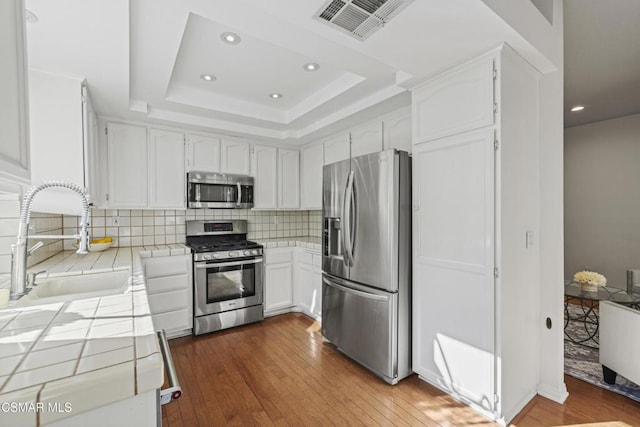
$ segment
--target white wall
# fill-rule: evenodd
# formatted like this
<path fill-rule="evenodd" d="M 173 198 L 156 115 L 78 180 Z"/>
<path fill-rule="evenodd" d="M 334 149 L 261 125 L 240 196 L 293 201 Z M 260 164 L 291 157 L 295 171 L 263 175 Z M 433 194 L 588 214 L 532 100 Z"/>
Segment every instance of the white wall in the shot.
<path fill-rule="evenodd" d="M 622 288 L 626 288 L 626 269 L 640 269 L 640 114 L 623 117 L 565 129 L 565 159 L 565 278 L 569 279 L 577 271 L 587 268 L 600 272 L 608 278 L 608 285 Z"/>
<path fill-rule="evenodd" d="M 544 73 L 539 82 L 539 164 L 540 232 L 538 241 L 540 257 L 540 302 L 539 325 L 540 329 L 539 364 L 539 378 L 538 393 L 557 402 L 562 402 L 568 397 L 564 380 L 563 301 L 563 160 L 563 76 L 564 72 L 563 57 L 563 0 L 554 0 L 553 21 L 549 51 L 556 70 Z M 546 326 L 547 317 L 553 322 L 550 330 Z"/>

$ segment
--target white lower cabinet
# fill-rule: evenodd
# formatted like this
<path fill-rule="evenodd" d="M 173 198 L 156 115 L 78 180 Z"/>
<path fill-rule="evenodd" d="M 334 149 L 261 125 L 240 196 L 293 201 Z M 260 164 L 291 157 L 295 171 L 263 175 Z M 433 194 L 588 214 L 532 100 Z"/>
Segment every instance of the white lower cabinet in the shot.
<path fill-rule="evenodd" d="M 279 314 L 283 312 L 289 311 L 293 304 L 293 250 L 294 248 L 285 247 L 287 248 L 273 248 L 265 249 L 265 276 L 264 307 L 265 315 Z"/>
<path fill-rule="evenodd" d="M 144 272 L 150 309 L 155 329 L 159 330 L 164 329 L 168 337 L 174 337 L 190 335 L 193 324 L 192 299 L 192 264 L 190 255 L 182 255 L 178 256 L 145 258 L 143 261 L 144 265 Z"/>
<path fill-rule="evenodd" d="M 299 247 L 296 250 L 296 260 L 294 280 L 294 299 L 296 307 L 305 314 L 317 320 L 321 320 L 322 304 L 322 282 L 321 259 L 321 252 Z"/>

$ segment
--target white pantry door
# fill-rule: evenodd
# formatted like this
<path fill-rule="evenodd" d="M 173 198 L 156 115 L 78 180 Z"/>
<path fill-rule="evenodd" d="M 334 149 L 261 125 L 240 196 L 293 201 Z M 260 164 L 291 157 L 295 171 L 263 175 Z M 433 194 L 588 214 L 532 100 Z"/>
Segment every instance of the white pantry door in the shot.
<path fill-rule="evenodd" d="M 414 146 L 414 216 L 413 349 L 413 370 L 426 379 L 438 384 L 488 410 L 493 410 L 495 389 L 494 288 L 495 241 L 494 220 L 495 180 L 493 130 L 483 130 L 478 132 L 472 132 Z"/>

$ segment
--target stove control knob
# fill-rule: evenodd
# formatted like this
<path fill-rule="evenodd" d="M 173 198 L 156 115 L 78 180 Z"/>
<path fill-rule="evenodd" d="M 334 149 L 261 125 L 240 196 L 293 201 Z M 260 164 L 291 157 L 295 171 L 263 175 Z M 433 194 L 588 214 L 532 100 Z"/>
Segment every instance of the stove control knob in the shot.
<path fill-rule="evenodd" d="M 225 256 L 221 253 L 214 253 L 213 256 L 213 258 L 217 259 L 222 258 Z"/>
<path fill-rule="evenodd" d="M 248 256 L 252 253 L 248 250 L 245 250 L 243 253 L 243 255 Z"/>
<path fill-rule="evenodd" d="M 259 253 L 260 252 L 256 249 L 253 249 L 251 252 L 252 255 L 258 255 Z"/>
<path fill-rule="evenodd" d="M 205 254 L 203 254 L 202 258 L 205 260 L 210 260 L 212 258 L 211 254 L 207 253 Z"/>
<path fill-rule="evenodd" d="M 230 258 L 237 257 L 240 255 L 238 251 L 230 251 L 228 254 L 228 255 Z"/>

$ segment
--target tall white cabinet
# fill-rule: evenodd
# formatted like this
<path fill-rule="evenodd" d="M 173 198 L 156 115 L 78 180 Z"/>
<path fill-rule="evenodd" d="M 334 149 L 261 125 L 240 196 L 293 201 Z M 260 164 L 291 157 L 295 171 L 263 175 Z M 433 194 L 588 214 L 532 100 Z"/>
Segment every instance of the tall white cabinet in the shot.
<path fill-rule="evenodd" d="M 185 180 L 184 157 L 185 143 L 183 134 L 178 132 L 155 129 L 150 129 L 148 137 L 148 149 L 149 185 L 148 206 L 154 208 L 182 208 L 186 206 Z"/>
<path fill-rule="evenodd" d="M 25 25 L 24 2 L 20 0 L 3 0 L 0 5 L 0 74 L 0 191 L 19 192 L 22 186 L 30 185 L 29 137 L 26 61 Z"/>
<path fill-rule="evenodd" d="M 413 307 L 413 336 L 413 369 L 421 378 L 454 395 L 496 420 L 509 421 L 535 395 L 538 381 L 538 332 L 543 323 L 538 317 L 538 253 L 533 236 L 538 233 L 537 154 L 537 73 L 507 45 L 436 77 L 413 91 L 412 101 L 413 141 Z"/>

